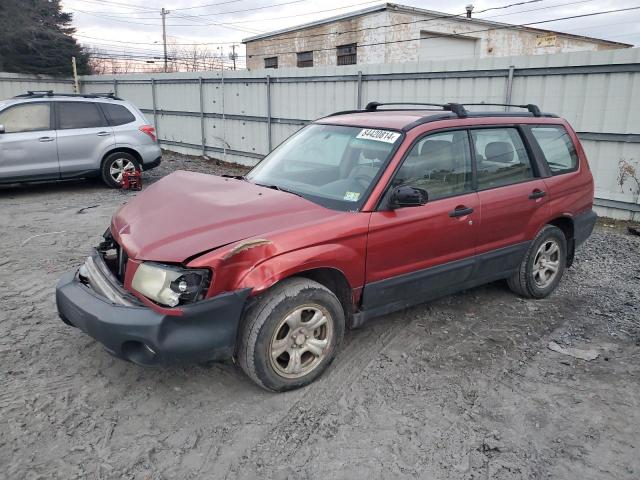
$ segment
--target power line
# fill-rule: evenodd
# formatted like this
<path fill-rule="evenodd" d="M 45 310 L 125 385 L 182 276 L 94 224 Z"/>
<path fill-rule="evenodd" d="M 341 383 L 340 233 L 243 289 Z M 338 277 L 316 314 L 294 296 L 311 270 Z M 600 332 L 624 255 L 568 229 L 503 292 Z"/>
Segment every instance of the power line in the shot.
<path fill-rule="evenodd" d="M 262 10 L 298 3 L 309 1 L 310 0 L 290 0 L 290 1 L 259 7 L 230 11 L 221 12 L 211 15 L 216 15 L 216 16 Z M 156 26 L 156 24 L 140 22 L 136 22 L 125 20 L 115 17 L 111 17 L 107 14 L 103 15 L 88 11 L 77 9 L 75 11 L 80 13 L 92 15 L 99 17 L 104 17 L 124 23 L 128 23 L 140 25 Z M 219 22 L 207 22 L 200 25 L 192 24 L 168 24 L 168 26 L 180 27 L 187 26 L 191 27 L 198 26 L 216 26 Z M 186 19 L 198 18 L 202 15 L 180 15 Z M 153 19 L 156 17 L 145 17 L 139 19 Z"/>
<path fill-rule="evenodd" d="M 368 1 L 335 8 L 309 12 L 298 15 L 299 16 L 305 16 L 345 9 L 372 3 L 378 3 L 380 0 L 370 0 Z M 158 42 L 135 42 L 114 40 L 88 36 L 79 34 L 73 34 L 77 37 L 84 38 L 88 38 L 96 40 L 107 41 L 132 45 L 156 45 Z M 228 25 L 234 25 L 244 23 L 251 23 L 262 22 L 287 18 L 291 18 L 291 14 L 287 16 L 265 18 L 258 20 L 241 21 L 218 23 L 217 26 Z M 237 44 L 238 40 L 231 42 L 206 42 L 184 43 L 180 43 L 180 45 L 206 45 L 210 44 L 214 45 L 219 44 Z M 585 1 L 595 1 L 593 0 L 582 0 Z"/>
<path fill-rule="evenodd" d="M 465 13 L 455 14 L 445 14 L 437 16 L 431 18 L 401 22 L 385 25 L 381 25 L 369 27 L 365 27 L 337 32 L 333 32 L 312 34 L 306 34 L 303 39 L 333 35 L 340 35 L 350 33 L 356 33 L 362 31 L 376 30 L 382 28 L 387 28 L 435 21 L 443 19 L 462 18 L 466 19 L 466 11 Z M 541 2 L 545 0 L 527 0 L 495 7 L 487 8 L 476 13 L 484 13 L 488 11 L 505 9 L 526 4 Z M 301 38 L 293 35 L 289 37 L 282 37 L 271 39 L 264 39 L 261 41 L 271 41 L 294 40 Z"/>

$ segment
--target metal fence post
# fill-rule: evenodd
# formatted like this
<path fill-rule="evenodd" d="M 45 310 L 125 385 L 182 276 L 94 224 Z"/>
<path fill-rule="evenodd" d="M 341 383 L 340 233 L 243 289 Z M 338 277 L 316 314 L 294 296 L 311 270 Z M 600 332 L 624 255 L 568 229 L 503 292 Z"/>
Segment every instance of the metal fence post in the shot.
<path fill-rule="evenodd" d="M 203 78 L 199 76 L 199 97 L 200 119 L 201 136 L 202 152 L 202 156 L 205 156 L 206 152 L 205 128 L 204 109 L 204 105 L 203 82 Z"/>
<path fill-rule="evenodd" d="M 505 99 L 505 104 L 510 104 L 512 97 L 513 81 L 515 66 L 511 65 L 509 68 L 507 80 L 506 84 Z M 509 107 L 504 107 L 504 111 L 509 111 Z"/>
<path fill-rule="evenodd" d="M 267 111 L 267 127 L 268 153 L 270 153 L 272 149 L 272 123 L 271 100 L 271 79 L 270 75 L 266 75 L 266 89 Z"/>
<path fill-rule="evenodd" d="M 358 71 L 357 86 L 357 105 L 356 107 L 358 110 L 362 108 L 362 92 L 363 94 L 362 87 L 363 87 L 362 82 L 362 71 Z"/>
<path fill-rule="evenodd" d="M 158 141 L 160 144 L 159 129 L 157 114 L 156 88 L 155 80 L 156 79 L 152 78 L 151 77 L 152 97 L 152 103 L 153 113 L 154 125 Z"/>
<path fill-rule="evenodd" d="M 226 140 L 226 127 L 225 104 L 225 93 L 224 70 L 224 65 L 221 70 L 221 92 L 222 126 L 223 160 L 226 162 L 226 153 L 228 144 Z"/>
<path fill-rule="evenodd" d="M 118 80 L 114 78 L 113 81 L 113 87 L 114 95 L 117 96 L 118 96 Z"/>

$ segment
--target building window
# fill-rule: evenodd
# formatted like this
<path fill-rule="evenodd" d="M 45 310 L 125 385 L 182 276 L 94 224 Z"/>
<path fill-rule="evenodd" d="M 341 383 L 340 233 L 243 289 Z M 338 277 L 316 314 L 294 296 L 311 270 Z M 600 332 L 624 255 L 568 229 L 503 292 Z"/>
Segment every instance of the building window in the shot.
<path fill-rule="evenodd" d="M 264 64 L 265 68 L 272 68 L 277 69 L 278 67 L 278 57 L 266 57 L 268 58 L 264 58 Z"/>
<path fill-rule="evenodd" d="M 301 52 L 297 54 L 297 67 L 313 67 L 313 54 L 312 50 L 307 52 Z"/>
<path fill-rule="evenodd" d="M 357 63 L 356 45 L 354 42 L 353 44 L 343 45 L 337 47 L 337 65 L 352 65 Z"/>

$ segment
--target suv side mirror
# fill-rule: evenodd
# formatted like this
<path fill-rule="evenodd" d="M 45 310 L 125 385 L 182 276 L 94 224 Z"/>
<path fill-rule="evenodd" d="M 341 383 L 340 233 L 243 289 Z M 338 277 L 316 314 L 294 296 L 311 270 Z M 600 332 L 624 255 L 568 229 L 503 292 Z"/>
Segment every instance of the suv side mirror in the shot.
<path fill-rule="evenodd" d="M 428 194 L 426 190 L 406 185 L 402 185 L 394 188 L 391 194 L 389 204 L 391 209 L 420 206 L 426 204 L 428 200 Z"/>
<path fill-rule="evenodd" d="M 5 129 L 4 125 L 0 124 L 0 134 L 4 134 L 5 133 Z"/>

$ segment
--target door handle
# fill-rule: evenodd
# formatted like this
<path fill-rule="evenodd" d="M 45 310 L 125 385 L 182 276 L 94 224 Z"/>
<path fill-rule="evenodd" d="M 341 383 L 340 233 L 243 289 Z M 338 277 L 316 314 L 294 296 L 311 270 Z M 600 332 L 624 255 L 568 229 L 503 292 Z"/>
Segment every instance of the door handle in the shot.
<path fill-rule="evenodd" d="M 97 133 L 97 136 L 106 136 L 110 135 L 110 132 L 102 131 Z"/>
<path fill-rule="evenodd" d="M 474 210 L 473 208 L 464 206 L 458 206 L 452 211 L 448 213 L 449 217 L 459 217 L 471 214 Z"/>
<path fill-rule="evenodd" d="M 50 142 L 56 140 L 52 137 L 41 137 L 37 140 L 39 140 L 39 142 Z"/>
<path fill-rule="evenodd" d="M 533 200 L 541 198 L 545 196 L 546 196 L 546 192 L 538 189 L 535 189 L 528 197 L 528 198 Z"/>

